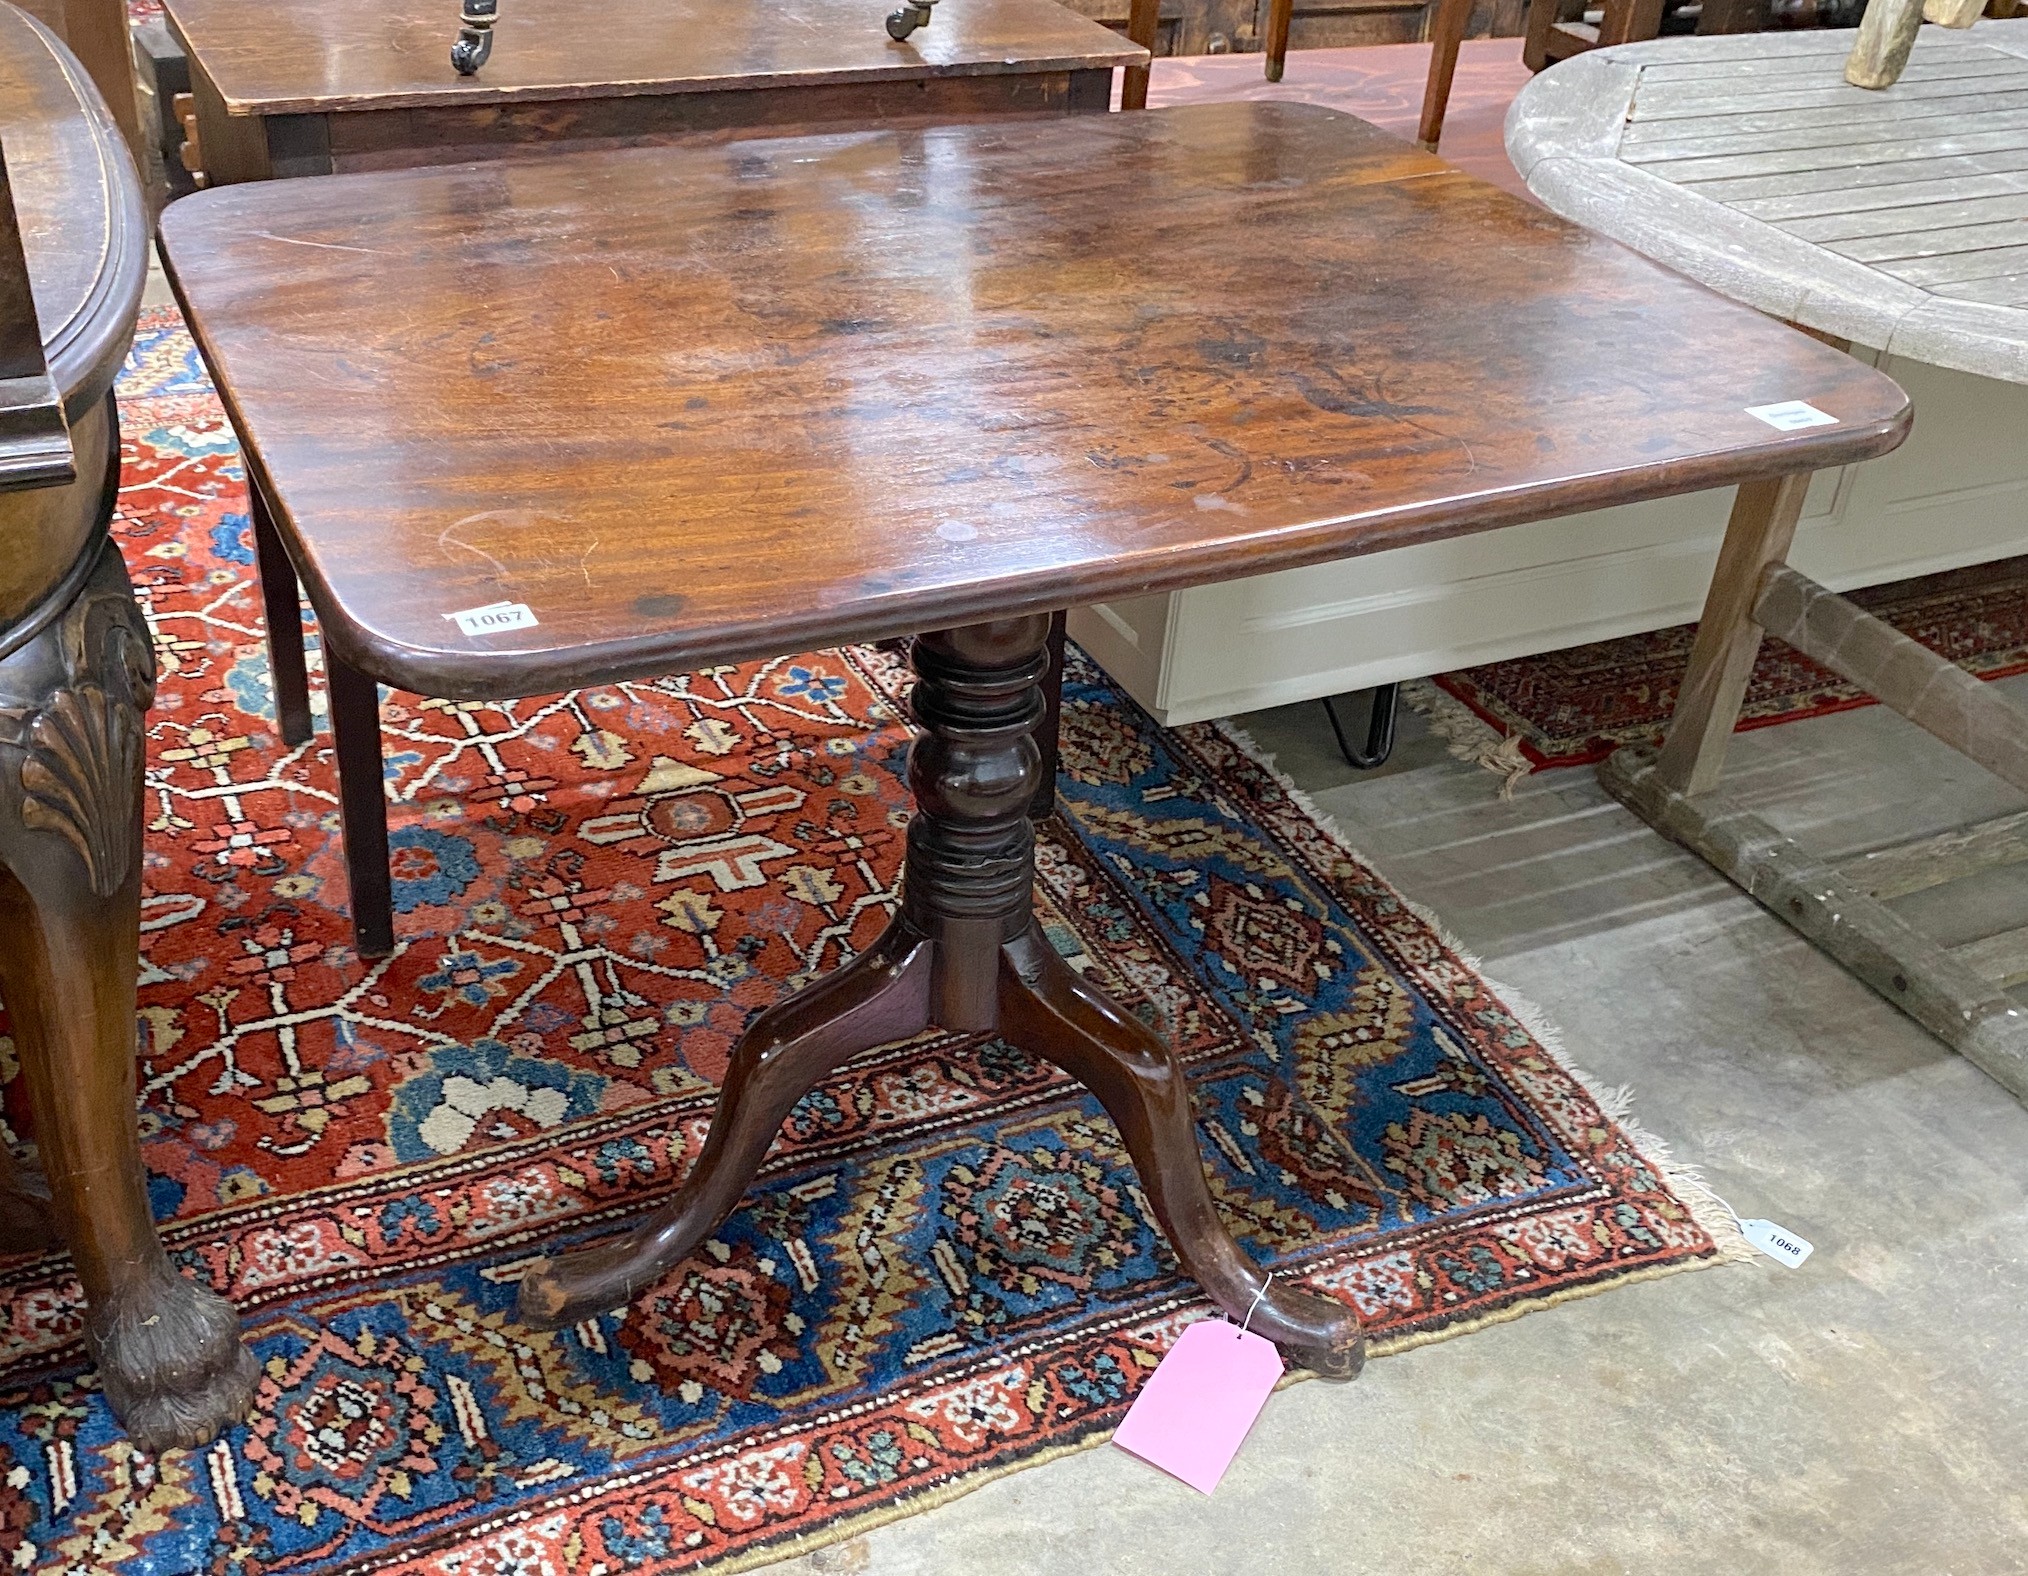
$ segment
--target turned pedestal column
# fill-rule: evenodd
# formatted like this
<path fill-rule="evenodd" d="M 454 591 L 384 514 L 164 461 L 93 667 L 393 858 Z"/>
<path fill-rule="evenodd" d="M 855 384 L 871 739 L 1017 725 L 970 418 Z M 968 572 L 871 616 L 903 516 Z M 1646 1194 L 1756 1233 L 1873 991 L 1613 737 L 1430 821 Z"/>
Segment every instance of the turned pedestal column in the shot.
<path fill-rule="evenodd" d="M 531 1266 L 520 1285 L 520 1315 L 535 1327 L 558 1328 L 632 1300 L 685 1257 L 737 1206 L 786 1116 L 800 1097 L 853 1055 L 931 1028 L 998 1036 L 1056 1064 L 1096 1093 L 1121 1132 L 1156 1218 L 1186 1270 L 1222 1308 L 1276 1341 L 1293 1360 L 1331 1377 L 1350 1378 L 1364 1361 L 1364 1339 L 1350 1309 L 1269 1279 L 1232 1238 L 1217 1213 L 1198 1153 L 1186 1071 L 1164 1040 L 1070 970 L 1047 942 L 1033 916 L 1034 836 L 1030 813 L 1045 772 L 1037 735 L 1045 720 L 1050 619 L 1035 614 L 937 632 L 914 641 L 914 715 L 921 728 L 907 771 L 918 809 L 909 831 L 900 910 L 872 947 L 857 959 L 756 1019 L 735 1049 L 706 1144 L 691 1174 L 650 1218 L 619 1239 Z"/>

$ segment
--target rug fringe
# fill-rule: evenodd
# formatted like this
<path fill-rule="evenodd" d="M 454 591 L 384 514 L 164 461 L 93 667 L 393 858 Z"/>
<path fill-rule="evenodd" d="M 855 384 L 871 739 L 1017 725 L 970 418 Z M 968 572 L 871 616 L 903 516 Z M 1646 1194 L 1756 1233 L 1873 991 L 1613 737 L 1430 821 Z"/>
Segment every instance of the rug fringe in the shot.
<path fill-rule="evenodd" d="M 1499 798 L 1510 800 L 1517 784 L 1535 769 L 1524 753 L 1520 734 L 1504 735 L 1470 708 L 1427 678 L 1402 682 L 1399 692 L 1400 699 L 1427 722 L 1432 732 L 1446 741 L 1450 756 L 1475 764 L 1502 776 Z"/>
<path fill-rule="evenodd" d="M 1624 1132 L 1631 1146 L 1678 1195 L 1717 1250 L 1712 1257 L 1670 1266 L 1659 1273 L 1759 1259 L 1757 1251 L 1745 1240 L 1732 1213 L 1706 1181 L 1697 1164 L 1677 1159 L 1669 1142 L 1642 1123 L 1632 1112 L 1634 1096 L 1631 1086 L 1609 1087 L 1570 1060 L 1561 1029 L 1538 1003 L 1488 974 L 1482 960 L 1456 936 L 1432 909 L 1405 894 L 1373 865 L 1332 816 L 1275 765 L 1275 758 L 1238 725 L 1223 718 L 1211 724 L 1276 781 L 1298 809 L 1324 831 L 1345 855 L 1358 863 L 1435 934 L 1441 944 L 1479 977 L 1557 1066 L 1584 1090 L 1605 1117 Z M 1585 1295 L 1598 1288 L 1573 1288 L 1571 1295 Z M 1520 1304 L 1517 1313 L 1542 1304 Z M 1485 723 L 1473 716 L 1474 723 L 1488 733 Z"/>
<path fill-rule="evenodd" d="M 1330 814 L 1275 766 L 1274 757 L 1237 724 L 1220 719 L 1211 725 L 1279 784 L 1293 804 L 1435 933 L 1442 945 L 1472 969 L 1559 1068 L 1578 1084 L 1679 1198 L 1717 1248 L 1714 1255 L 1622 1273 L 1601 1284 L 1570 1286 L 1434 1329 L 1374 1341 L 1368 1351 L 1377 1358 L 1457 1337 L 1534 1312 L 1624 1286 L 1685 1271 L 1758 1257 L 1695 1166 L 1674 1160 L 1668 1144 L 1633 1117 L 1631 1088 L 1609 1088 L 1569 1061 L 1560 1030 L 1536 1003 L 1487 976 L 1477 959 L 1429 908 L 1402 894 L 1360 851 Z M 1082 1438 L 1058 1444 L 993 1470 L 971 1473 L 908 1498 L 842 1518 L 791 1541 L 735 1556 L 721 1567 L 730 1573 L 812 1553 L 922 1511 L 949 1503 L 997 1481 L 1109 1443 L 1111 1430 L 1096 1430 Z M 1494 731 L 1460 704 L 1444 696 L 1485 737 Z M 1285 1374 L 1276 1389 L 1309 1380 L 1313 1376 L 1298 1368 Z M 1452 754 L 1488 766 L 1490 757 L 1465 753 L 1454 745 Z M 1502 789 L 1503 798 L 1528 768 L 1525 761 Z"/>

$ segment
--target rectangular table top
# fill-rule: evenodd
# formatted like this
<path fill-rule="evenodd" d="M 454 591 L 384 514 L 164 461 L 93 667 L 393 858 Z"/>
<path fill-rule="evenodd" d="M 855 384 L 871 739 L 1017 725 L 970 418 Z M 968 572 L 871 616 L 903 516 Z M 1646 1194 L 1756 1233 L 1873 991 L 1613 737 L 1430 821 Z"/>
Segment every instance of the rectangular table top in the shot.
<path fill-rule="evenodd" d="M 1894 447 L 1910 422 L 1905 396 L 1883 375 L 1342 114 L 1292 103 L 1245 103 L 1130 114 L 617 152 L 233 187 L 175 203 L 161 221 L 169 273 L 335 650 L 381 680 L 448 697 L 519 695 L 1230 578 L 1640 498 L 1863 459 Z M 534 626 L 468 635 L 451 614 L 507 601 L 528 607 Z M 1803 400 L 1832 420 L 1784 431 L 1748 411 Z"/>
<path fill-rule="evenodd" d="M 1108 68 L 1145 61 L 1145 50 L 1052 0 L 941 0 L 930 22 L 902 43 L 888 38 L 883 20 L 900 0 L 501 0 L 491 56 L 476 77 L 458 77 L 449 60 L 459 16 L 458 0 L 360 0 L 355 5 L 294 7 L 280 14 L 268 0 L 168 0 L 167 15 L 234 114 L 320 113 L 839 84 Z"/>

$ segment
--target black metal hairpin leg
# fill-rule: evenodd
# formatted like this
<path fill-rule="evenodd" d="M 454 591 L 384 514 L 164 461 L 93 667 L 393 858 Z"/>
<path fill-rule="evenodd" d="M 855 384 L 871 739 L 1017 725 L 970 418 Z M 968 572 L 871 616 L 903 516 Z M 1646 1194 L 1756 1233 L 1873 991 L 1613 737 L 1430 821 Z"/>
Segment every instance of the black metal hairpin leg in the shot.
<path fill-rule="evenodd" d="M 452 48 L 451 62 L 460 76 L 473 76 L 485 63 L 489 56 L 493 40 L 492 29 L 497 18 L 498 0 L 464 0 L 458 36 Z"/>
<path fill-rule="evenodd" d="M 1336 709 L 1339 697 L 1324 697 L 1323 702 L 1343 758 L 1355 769 L 1370 770 L 1383 765 L 1390 756 L 1394 744 L 1398 707 L 1398 684 L 1384 684 L 1369 690 L 1370 706 L 1364 750 L 1354 749 Z"/>
<path fill-rule="evenodd" d="M 886 17 L 886 29 L 891 37 L 897 41 L 906 40 L 917 28 L 929 24 L 935 0 L 912 0 Z"/>

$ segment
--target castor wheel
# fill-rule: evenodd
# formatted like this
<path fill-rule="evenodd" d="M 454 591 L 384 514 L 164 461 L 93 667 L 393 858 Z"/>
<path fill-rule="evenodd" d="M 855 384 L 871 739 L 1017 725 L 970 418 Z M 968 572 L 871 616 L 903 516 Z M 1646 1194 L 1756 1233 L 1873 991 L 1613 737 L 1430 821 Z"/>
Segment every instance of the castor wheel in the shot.
<path fill-rule="evenodd" d="M 930 5 L 908 5 L 889 14 L 886 19 L 886 29 L 891 38 L 897 41 L 904 41 L 918 28 L 928 23 L 931 16 Z"/>
<path fill-rule="evenodd" d="M 468 77 L 476 74 L 489 58 L 493 40 L 493 27 L 497 18 L 498 0 L 465 0 L 459 32 L 451 50 L 451 62 L 458 75 Z"/>

